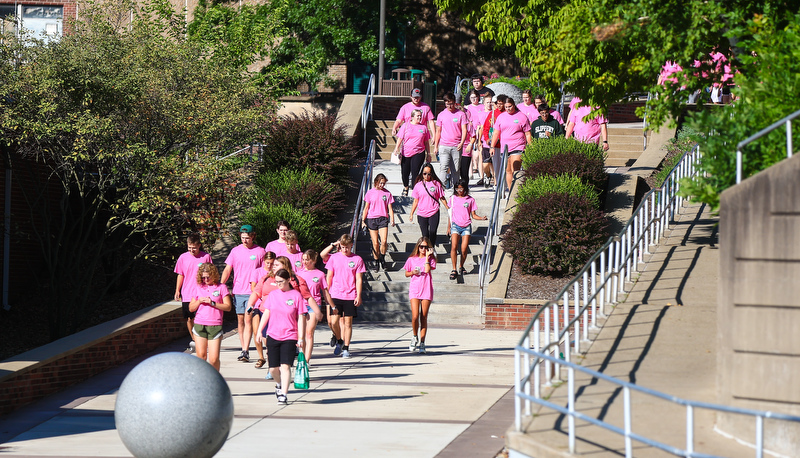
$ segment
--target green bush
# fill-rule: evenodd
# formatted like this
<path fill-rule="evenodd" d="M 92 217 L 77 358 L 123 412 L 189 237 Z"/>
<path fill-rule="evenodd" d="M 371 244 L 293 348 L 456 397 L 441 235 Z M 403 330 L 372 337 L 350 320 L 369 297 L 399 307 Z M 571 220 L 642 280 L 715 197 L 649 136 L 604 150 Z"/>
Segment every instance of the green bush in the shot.
<path fill-rule="evenodd" d="M 598 158 L 589 158 L 577 153 L 563 153 L 552 157 L 537 161 L 524 170 L 524 178 L 526 181 L 538 178 L 544 176 L 557 176 L 565 174 L 577 176 L 584 183 L 592 186 L 599 196 L 606 190 L 608 180 L 608 176 L 605 170 L 603 161 Z"/>
<path fill-rule="evenodd" d="M 265 202 L 277 205 L 285 203 L 315 216 L 319 223 L 326 224 L 335 220 L 337 213 L 345 207 L 344 191 L 321 174 L 307 168 L 303 170 L 287 169 L 263 172 L 256 179 L 252 190 L 244 204 L 249 205 Z"/>
<path fill-rule="evenodd" d="M 338 186 L 343 187 L 350 184 L 348 172 L 359 149 L 354 143 L 346 138 L 343 125 L 337 125 L 336 115 L 305 112 L 301 115 L 294 115 L 272 124 L 268 129 L 267 138 L 264 144 L 263 164 L 261 171 L 275 171 L 287 169 L 303 170 L 307 169 L 321 174 Z"/>
<path fill-rule="evenodd" d="M 572 196 L 583 198 L 590 202 L 596 210 L 599 208 L 599 196 L 594 187 L 585 183 L 578 176 L 567 174 L 555 176 L 542 176 L 532 179 L 527 179 L 520 187 L 518 192 L 517 201 L 520 204 L 527 203 L 545 196 L 552 194 L 566 194 Z"/>
<path fill-rule="evenodd" d="M 607 238 L 607 221 L 603 213 L 586 197 L 567 194 L 549 194 L 525 203 L 520 204 L 509 228 L 502 237 L 504 249 L 512 255 L 524 273 L 531 274 L 542 274 L 556 276 L 573 275 L 579 271 L 596 251 L 602 246 Z"/>
<path fill-rule="evenodd" d="M 298 236 L 300 246 L 304 249 L 311 248 L 319 250 L 324 246 L 326 238 L 334 229 L 334 223 L 324 224 L 319 223 L 316 216 L 286 203 L 275 205 L 265 201 L 243 211 L 240 215 L 241 224 L 251 224 L 259 238 L 259 244 L 263 246 L 274 238 L 269 235 L 273 235 L 278 221 L 283 220 L 287 221 Z"/>
<path fill-rule="evenodd" d="M 525 168 L 538 161 L 547 159 L 559 154 L 566 153 L 575 153 L 580 154 L 589 158 L 596 158 L 605 161 L 605 154 L 600 145 L 584 143 L 572 138 L 568 138 L 556 137 L 558 138 L 543 139 L 537 140 L 528 145 L 522 155 L 522 166 Z"/>
<path fill-rule="evenodd" d="M 675 166 L 680 160 L 684 153 L 691 150 L 702 136 L 698 131 L 685 125 L 677 134 L 675 138 L 670 139 L 664 147 L 667 151 L 665 156 L 660 165 L 660 167 L 654 178 L 654 187 L 660 187 L 666 179 L 669 174 Z"/>

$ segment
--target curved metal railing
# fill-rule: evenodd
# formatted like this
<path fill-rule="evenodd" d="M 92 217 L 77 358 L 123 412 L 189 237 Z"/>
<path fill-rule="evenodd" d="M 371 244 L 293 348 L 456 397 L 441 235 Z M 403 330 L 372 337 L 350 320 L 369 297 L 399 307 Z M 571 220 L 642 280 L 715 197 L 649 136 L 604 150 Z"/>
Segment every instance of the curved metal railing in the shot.
<path fill-rule="evenodd" d="M 495 176 L 496 187 L 485 241 L 479 264 L 479 278 L 478 276 L 480 294 L 479 307 L 479 313 L 483 314 L 485 304 L 487 283 L 486 279 L 491 267 L 495 251 L 491 248 L 496 246 L 495 237 L 499 236 L 504 215 L 500 210 L 501 205 L 505 202 L 508 196 L 504 194 L 505 182 L 504 177 Z M 501 173 L 504 174 L 506 169 L 508 156 L 508 148 L 506 144 L 503 150 L 502 158 Z"/>
<path fill-rule="evenodd" d="M 375 75 L 371 74 L 369 80 L 361 116 L 361 127 L 363 135 L 363 140 L 362 144 L 365 148 L 367 144 L 367 127 L 370 120 L 372 120 L 373 110 L 373 104 L 376 87 Z"/>
<path fill-rule="evenodd" d="M 748 144 L 760 138 L 785 124 L 786 126 L 786 134 L 787 158 L 791 158 L 793 154 L 792 123 L 792 120 L 800 116 L 800 110 L 799 110 L 765 128 L 737 144 L 736 159 L 736 184 L 739 184 L 742 180 L 742 165 L 743 158 L 742 149 Z"/>

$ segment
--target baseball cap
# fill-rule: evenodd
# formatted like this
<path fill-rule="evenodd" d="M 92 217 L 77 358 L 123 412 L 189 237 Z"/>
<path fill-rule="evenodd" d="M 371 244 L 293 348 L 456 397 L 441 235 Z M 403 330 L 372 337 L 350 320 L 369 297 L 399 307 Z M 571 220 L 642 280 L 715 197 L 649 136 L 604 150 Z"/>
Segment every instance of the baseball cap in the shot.
<path fill-rule="evenodd" d="M 253 226 L 248 224 L 241 226 L 240 231 L 242 233 L 252 233 L 253 231 Z"/>
<path fill-rule="evenodd" d="M 414 97 L 421 97 L 421 90 L 418 88 L 416 88 L 412 90 L 411 95 L 412 99 Z"/>

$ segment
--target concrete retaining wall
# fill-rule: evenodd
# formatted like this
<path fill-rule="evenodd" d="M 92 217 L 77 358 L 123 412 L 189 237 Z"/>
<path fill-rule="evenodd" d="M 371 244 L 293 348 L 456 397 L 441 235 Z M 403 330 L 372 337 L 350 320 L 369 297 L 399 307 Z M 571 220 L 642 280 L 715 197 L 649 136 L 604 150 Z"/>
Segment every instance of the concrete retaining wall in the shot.
<path fill-rule="evenodd" d="M 720 223 L 720 272 L 718 296 L 718 378 L 719 402 L 726 405 L 800 415 L 800 335 L 797 331 L 800 327 L 800 179 L 800 157 L 794 156 L 725 191 L 721 196 Z M 800 437 L 800 424 L 777 423 L 767 419 L 765 423 L 765 447 L 788 456 L 796 456 Z M 719 414 L 717 420 L 719 429 L 746 442 L 755 442 L 754 419 L 737 415 Z"/>

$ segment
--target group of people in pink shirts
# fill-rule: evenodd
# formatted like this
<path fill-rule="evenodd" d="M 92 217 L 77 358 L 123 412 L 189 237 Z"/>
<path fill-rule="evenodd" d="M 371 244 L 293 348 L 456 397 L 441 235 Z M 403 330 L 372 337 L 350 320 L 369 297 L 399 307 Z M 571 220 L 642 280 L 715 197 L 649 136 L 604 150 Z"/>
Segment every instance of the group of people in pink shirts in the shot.
<path fill-rule="evenodd" d="M 335 355 L 350 358 L 349 344 L 352 337 L 352 323 L 362 299 L 364 264 L 362 259 L 354 253 L 352 236 L 344 235 L 317 254 L 314 250 L 301 251 L 296 236 L 285 220 L 277 223 L 278 238 L 263 248 L 255 243 L 255 231 L 250 224 L 240 226 L 240 244 L 232 249 L 225 261 L 225 268 L 220 275 L 207 253 L 203 252 L 199 237 L 194 233 L 187 238 L 187 251 L 179 257 L 175 269 L 177 275 L 175 300 L 182 302 L 184 316 L 198 357 L 208 360 L 218 371 L 224 311 L 235 310 L 241 351 L 237 359 L 242 362 L 250 362 L 250 346 L 254 340 L 258 356 L 255 367 L 262 368 L 266 363 L 269 369 L 266 378 L 276 380 L 276 398 L 281 405 L 288 402 L 291 368 L 299 349 L 309 362 L 312 355 L 316 325 L 324 317 L 320 307 L 325 299 L 329 324 L 332 331 L 331 345 Z M 317 269 L 318 257 L 323 259 L 327 272 Z M 233 275 L 233 288 L 230 292 L 225 284 Z"/>

